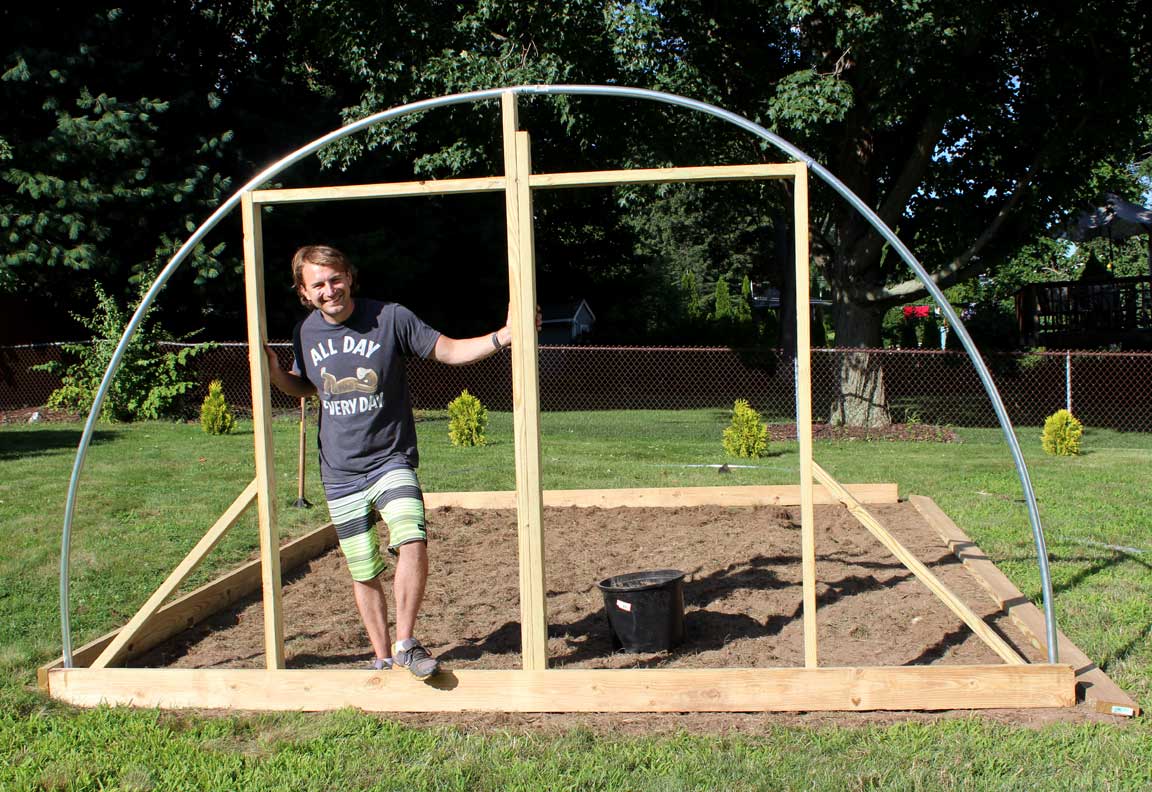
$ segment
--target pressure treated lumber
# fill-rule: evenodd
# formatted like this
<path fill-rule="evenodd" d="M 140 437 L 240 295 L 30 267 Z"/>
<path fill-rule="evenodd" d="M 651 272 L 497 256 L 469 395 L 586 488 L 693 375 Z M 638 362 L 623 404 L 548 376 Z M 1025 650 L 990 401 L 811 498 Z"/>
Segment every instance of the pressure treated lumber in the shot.
<path fill-rule="evenodd" d="M 284 668 L 283 614 L 281 608 L 281 572 L 279 566 L 279 542 L 277 532 L 273 441 L 271 429 L 271 406 L 269 366 L 264 350 L 267 339 L 263 269 L 264 264 L 261 216 L 261 207 L 252 203 L 250 192 L 241 197 L 247 326 L 251 384 L 255 466 L 256 470 L 258 530 L 261 550 L 266 664 L 268 668 Z"/>
<path fill-rule="evenodd" d="M 259 590 L 261 586 L 261 561 L 257 558 L 160 608 L 155 615 L 125 648 L 122 658 L 125 662 L 142 654 L 174 636 Z M 337 539 L 334 526 L 330 523 L 282 545 L 280 552 L 281 570 L 287 572 L 317 557 L 336 545 Z M 120 632 L 121 627 L 81 646 L 73 652 L 73 664 L 79 668 L 90 665 Z M 38 685 L 43 690 L 48 691 L 48 671 L 63 667 L 63 657 L 37 668 Z"/>
<path fill-rule="evenodd" d="M 1021 665 L 1028 663 L 1019 654 L 949 589 L 920 561 L 909 551 L 861 504 L 825 471 L 818 465 L 814 464 L 813 471 L 819 482 L 836 494 L 852 515 L 941 601 L 999 656 L 1008 664 Z"/>
<path fill-rule="evenodd" d="M 742 165 L 685 167 L 537 174 L 530 175 L 530 186 L 535 189 L 584 187 L 650 183 L 654 184 L 692 182 L 779 179 L 794 179 L 805 169 L 802 163 L 785 163 L 781 164 L 750 164 Z"/>
<path fill-rule="evenodd" d="M 1042 613 L 932 499 L 923 496 L 911 495 L 909 500 L 930 525 L 934 528 L 956 556 L 1036 648 L 1047 654 L 1046 623 Z M 1139 705 L 1117 685 L 1075 644 L 1059 629 L 1057 635 L 1060 662 L 1071 664 L 1074 669 L 1077 685 L 1085 701 L 1095 712 L 1126 717 L 1138 716 L 1141 712 Z"/>
<path fill-rule="evenodd" d="M 807 171 L 800 167 L 796 173 L 793 186 L 794 264 L 796 319 L 796 431 L 799 448 L 799 471 L 800 481 L 802 598 L 804 653 L 806 667 L 813 668 L 818 665 L 814 508 L 811 369 L 809 291 L 810 270 L 809 251 Z"/>
<path fill-rule="evenodd" d="M 798 163 L 708 166 L 537 174 L 528 174 L 528 186 L 532 189 L 544 189 L 609 186 L 625 184 L 727 181 L 794 178 L 803 165 Z M 251 193 L 253 202 L 258 205 L 400 197 L 488 192 L 499 192 L 507 189 L 505 177 L 483 177 L 477 178 L 434 180 L 318 187 L 256 190 Z"/>
<path fill-rule="evenodd" d="M 215 547 L 252 503 L 256 497 L 257 483 L 254 479 L 163 582 L 108 646 L 92 664 L 93 668 L 103 668 L 119 660 L 125 648 L 155 614 L 163 604 L 192 573 Z"/>
<path fill-rule="evenodd" d="M 504 177 L 484 177 L 480 178 L 423 181 L 301 188 L 260 190 L 252 192 L 253 202 L 258 205 L 340 200 L 364 200 L 362 199 L 485 192 L 498 192 L 505 189 Z"/>
<path fill-rule="evenodd" d="M 547 490 L 543 492 L 543 505 L 549 507 L 587 507 L 606 508 L 629 507 L 686 507 L 711 505 L 734 506 L 800 506 L 801 488 L 797 485 L 756 486 L 659 488 L 628 488 L 597 490 Z M 425 508 L 453 507 L 479 509 L 510 509 L 516 507 L 516 493 L 512 490 L 438 493 L 425 492 Z M 843 485 L 860 503 L 893 504 L 898 502 L 896 483 L 872 484 L 849 484 Z M 827 505 L 841 502 L 821 485 L 813 488 L 815 504 Z"/>
<path fill-rule="evenodd" d="M 82 706 L 121 705 L 138 707 L 316 711 L 348 707 L 381 712 L 443 712 L 478 711 L 525 712 L 848 711 L 1066 707 L 1075 704 L 1072 668 L 1062 665 L 1028 665 L 1024 666 L 928 666 L 832 668 L 581 670 L 508 671 L 452 670 L 424 684 L 406 674 L 352 670 L 91 669 L 53 670 L 48 676 L 53 697 Z"/>
<path fill-rule="evenodd" d="M 532 203 L 528 179 L 531 169 L 529 136 L 519 129 L 515 93 L 507 92 L 502 95 L 503 133 L 506 192 L 508 266 L 509 275 L 514 428 L 522 657 L 524 670 L 542 670 L 547 666 L 547 623 L 545 589 L 543 512 L 541 477 L 539 378 L 536 318 L 537 308 Z"/>

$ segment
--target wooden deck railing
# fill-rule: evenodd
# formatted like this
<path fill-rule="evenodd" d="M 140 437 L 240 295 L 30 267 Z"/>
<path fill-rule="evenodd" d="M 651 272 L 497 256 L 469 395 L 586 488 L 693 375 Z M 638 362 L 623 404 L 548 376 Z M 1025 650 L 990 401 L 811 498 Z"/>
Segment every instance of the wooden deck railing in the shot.
<path fill-rule="evenodd" d="M 1118 278 L 1094 282 L 1072 281 L 1029 284 L 1016 294 L 1016 307 L 1022 338 L 1036 340 L 1045 333 L 1121 333 L 1137 331 L 1152 331 L 1152 278 L 1140 276 Z"/>

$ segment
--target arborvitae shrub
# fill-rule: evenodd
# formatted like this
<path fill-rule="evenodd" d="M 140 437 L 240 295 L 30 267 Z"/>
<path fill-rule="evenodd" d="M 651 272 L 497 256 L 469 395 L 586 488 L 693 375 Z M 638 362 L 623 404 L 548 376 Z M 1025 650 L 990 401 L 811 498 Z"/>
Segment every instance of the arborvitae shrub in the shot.
<path fill-rule="evenodd" d="M 235 425 L 235 419 L 226 401 L 222 391 L 222 381 L 215 380 L 210 383 L 208 393 L 201 406 L 200 413 L 200 421 L 203 431 L 211 435 L 222 435 L 230 433 Z"/>
<path fill-rule="evenodd" d="M 746 400 L 740 399 L 734 403 L 733 416 L 730 426 L 724 429 L 722 441 L 724 450 L 731 455 L 748 458 L 758 458 L 766 455 L 768 443 L 768 428 L 758 412 L 752 408 Z"/>
<path fill-rule="evenodd" d="M 470 395 L 466 389 L 448 405 L 449 423 L 449 439 L 454 446 L 466 447 L 481 446 L 486 444 L 485 432 L 488 420 L 488 412 L 477 397 Z"/>
<path fill-rule="evenodd" d="M 1046 419 L 1042 436 L 1042 447 L 1047 453 L 1059 456 L 1071 456 L 1080 454 L 1080 444 L 1083 428 L 1081 422 L 1077 419 L 1066 409 L 1060 409 Z"/>

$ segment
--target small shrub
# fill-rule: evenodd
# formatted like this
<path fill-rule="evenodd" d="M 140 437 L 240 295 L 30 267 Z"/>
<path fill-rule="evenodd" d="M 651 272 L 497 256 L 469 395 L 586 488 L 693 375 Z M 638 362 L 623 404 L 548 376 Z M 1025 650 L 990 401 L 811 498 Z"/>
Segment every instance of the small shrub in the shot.
<path fill-rule="evenodd" d="M 481 446 L 486 444 L 485 432 L 488 420 L 488 412 L 479 399 L 472 395 L 465 389 L 461 394 L 448 404 L 449 424 L 449 439 L 454 446 L 466 447 Z"/>
<path fill-rule="evenodd" d="M 226 401 L 222 391 L 222 381 L 214 380 L 209 385 L 208 394 L 202 403 L 200 410 L 200 422 L 204 432 L 211 435 L 220 435 L 229 434 L 235 426 L 235 419 Z"/>
<path fill-rule="evenodd" d="M 768 443 L 768 428 L 758 412 L 752 408 L 746 400 L 741 399 L 734 402 L 733 415 L 730 426 L 724 429 L 722 441 L 724 450 L 730 455 L 748 458 L 758 458 L 766 455 Z"/>
<path fill-rule="evenodd" d="M 1042 447 L 1045 452 L 1059 456 L 1073 456 L 1080 454 L 1080 444 L 1083 428 L 1081 422 L 1077 419 L 1066 409 L 1061 409 L 1047 418 L 1045 422 L 1042 437 Z"/>
<path fill-rule="evenodd" d="M 156 308 L 154 304 L 148 310 L 123 354 L 120 365 L 105 395 L 100 417 L 104 421 L 129 421 L 179 417 L 186 414 L 186 397 L 197 385 L 196 379 L 185 371 L 191 358 L 214 345 L 206 343 L 164 350 L 161 343 L 182 340 L 173 337 L 155 321 Z M 31 370 L 44 371 L 60 376 L 61 384 L 48 398 L 46 407 L 78 413 L 87 411 L 93 403 L 104 375 L 123 334 L 152 279 L 150 270 L 143 277 L 138 299 L 126 310 L 97 283 L 92 287 L 97 302 L 90 315 L 72 315 L 92 333 L 92 342 L 74 342 L 61 345 L 67 359 L 33 366 Z"/>

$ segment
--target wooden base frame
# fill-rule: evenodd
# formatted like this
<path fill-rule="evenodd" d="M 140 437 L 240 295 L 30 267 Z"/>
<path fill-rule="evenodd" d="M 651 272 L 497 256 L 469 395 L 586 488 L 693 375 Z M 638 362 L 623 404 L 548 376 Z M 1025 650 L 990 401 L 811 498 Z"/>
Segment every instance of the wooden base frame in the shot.
<path fill-rule="evenodd" d="M 916 710 L 1062 707 L 1075 705 L 1075 678 L 1072 666 L 1043 664 L 826 668 L 583 670 L 461 670 L 424 684 L 404 675 L 352 670 L 63 668 L 60 660 L 41 668 L 40 683 L 52 697 L 80 706 L 115 705 L 140 707 L 318 711 L 350 707 L 379 712 L 430 711 L 571 712 L 810 711 Z M 708 503 L 719 505 L 800 505 L 798 488 L 786 486 L 544 492 L 544 506 L 673 506 Z M 124 651 L 124 658 L 138 655 L 187 626 L 261 588 L 258 560 L 157 611 L 151 622 Z M 309 560 L 335 544 L 330 524 L 281 548 L 280 563 L 284 571 Z M 514 493 L 429 493 L 429 507 L 506 508 L 514 505 Z M 895 484 L 835 485 L 859 504 L 895 503 Z M 80 649 L 74 655 L 77 663 L 93 662 L 116 638 L 118 630 Z M 814 503 L 834 503 L 839 499 L 835 491 L 818 484 L 812 488 Z"/>

